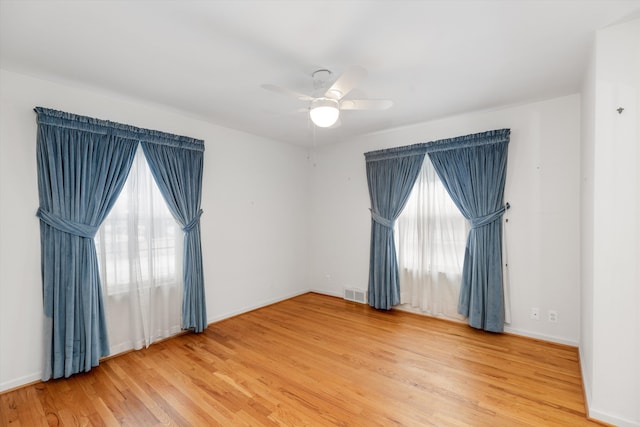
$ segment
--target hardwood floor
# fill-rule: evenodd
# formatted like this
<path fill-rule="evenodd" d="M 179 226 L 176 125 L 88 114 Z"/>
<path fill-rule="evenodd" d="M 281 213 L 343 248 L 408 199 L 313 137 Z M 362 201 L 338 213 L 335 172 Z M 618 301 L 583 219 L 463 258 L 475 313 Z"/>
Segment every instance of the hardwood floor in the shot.
<path fill-rule="evenodd" d="M 560 426 L 597 425 L 586 419 L 577 349 L 515 336 L 485 333 L 463 325 L 399 311 L 382 312 L 340 299 L 311 293 L 210 325 L 202 335 L 187 334 L 104 361 L 97 369 L 70 378 L 35 384 L 0 395 L 0 423 L 4 426 L 73 425 L 290 426 Z"/>

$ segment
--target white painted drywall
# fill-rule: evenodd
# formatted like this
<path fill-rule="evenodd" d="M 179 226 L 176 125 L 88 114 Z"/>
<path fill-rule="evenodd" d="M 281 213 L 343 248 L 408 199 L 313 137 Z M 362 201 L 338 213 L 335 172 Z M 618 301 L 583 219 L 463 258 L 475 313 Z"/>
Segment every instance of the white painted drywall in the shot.
<path fill-rule="evenodd" d="M 588 407 L 592 397 L 591 393 L 593 378 L 593 317 L 594 313 L 593 286 L 593 241 L 594 188 L 595 122 L 595 54 L 593 51 L 585 73 L 581 95 L 581 213 L 580 217 L 581 231 L 581 306 L 580 337 L 579 349 L 580 353 L 580 362 L 583 378 L 583 386 Z"/>
<path fill-rule="evenodd" d="M 42 303 L 40 269 L 39 223 L 35 215 L 38 205 L 35 146 L 36 140 L 36 118 L 32 108 L 37 105 L 198 138 L 205 139 L 203 196 L 202 239 L 208 315 L 210 322 L 307 291 L 308 253 L 308 171 L 307 150 L 275 141 L 213 125 L 168 108 L 77 87 L 71 87 L 0 70 L 0 391 L 39 379 L 42 365 Z"/>
<path fill-rule="evenodd" d="M 511 128 L 505 200 L 513 206 L 508 213 L 507 239 L 511 297 L 512 324 L 507 329 L 520 334 L 577 345 L 579 337 L 579 273 L 579 239 L 580 95 L 572 95 L 551 100 L 489 111 L 472 113 L 353 139 L 347 143 L 318 147 L 312 155 L 313 164 L 311 186 L 312 201 L 311 214 L 311 286 L 323 292 L 340 295 L 345 287 L 367 288 L 370 233 L 369 198 L 365 173 L 364 153 L 373 150 L 430 141 L 500 128 Z M 549 309 L 558 311 L 558 323 L 548 323 L 546 314 Z M 540 307 L 541 319 L 536 321 L 529 318 L 530 307 Z"/>
<path fill-rule="evenodd" d="M 587 109 L 584 116 L 586 132 L 583 147 L 587 153 L 583 158 L 585 178 L 593 184 L 585 187 L 582 215 L 585 226 L 583 246 L 584 308 L 581 353 L 591 416 L 621 426 L 640 426 L 640 192 L 640 18 L 607 28 L 597 32 L 595 50 L 595 75 L 586 80 L 593 98 L 583 106 Z M 621 114 L 616 111 L 619 107 L 625 108 Z"/>

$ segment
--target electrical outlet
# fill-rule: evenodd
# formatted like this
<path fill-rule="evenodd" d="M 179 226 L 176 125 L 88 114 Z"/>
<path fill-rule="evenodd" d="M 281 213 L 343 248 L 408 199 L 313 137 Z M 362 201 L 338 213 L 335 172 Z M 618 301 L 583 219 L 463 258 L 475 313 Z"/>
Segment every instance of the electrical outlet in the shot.
<path fill-rule="evenodd" d="M 548 310 L 548 321 L 552 323 L 557 323 L 558 321 L 558 312 L 555 310 Z"/>
<path fill-rule="evenodd" d="M 531 319 L 535 320 L 539 320 L 540 316 L 540 312 L 538 307 L 532 307 L 530 313 L 530 315 Z"/>

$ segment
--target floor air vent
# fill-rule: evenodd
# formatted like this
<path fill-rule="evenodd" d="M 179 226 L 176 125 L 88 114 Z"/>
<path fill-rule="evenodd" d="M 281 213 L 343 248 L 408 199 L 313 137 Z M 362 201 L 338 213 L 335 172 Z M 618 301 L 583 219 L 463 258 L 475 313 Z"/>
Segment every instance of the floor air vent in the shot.
<path fill-rule="evenodd" d="M 363 304 L 367 304 L 367 295 L 366 291 L 359 289 L 353 288 L 345 289 L 344 294 L 344 299 L 355 302 Z"/>

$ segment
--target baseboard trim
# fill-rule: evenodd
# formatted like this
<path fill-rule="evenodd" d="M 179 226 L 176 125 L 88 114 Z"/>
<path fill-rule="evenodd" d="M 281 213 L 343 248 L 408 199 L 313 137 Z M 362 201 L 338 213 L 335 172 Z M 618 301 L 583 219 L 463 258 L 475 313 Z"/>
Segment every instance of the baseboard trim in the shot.
<path fill-rule="evenodd" d="M 588 419 L 608 426 L 631 427 L 640 427 L 640 422 L 634 422 L 616 417 L 600 411 L 596 409 L 594 409 L 591 400 L 591 384 L 587 381 L 587 377 L 585 374 L 584 363 L 584 359 L 582 355 L 582 349 L 579 345 L 578 349 L 579 359 L 579 364 L 581 372 L 583 391 L 585 406 L 585 410 Z"/>
<path fill-rule="evenodd" d="M 41 372 L 38 372 L 15 379 L 6 382 L 0 383 L 0 394 L 7 393 L 27 386 L 41 382 Z"/>
<path fill-rule="evenodd" d="M 588 411 L 588 419 L 600 423 L 607 426 L 628 427 L 640 427 L 640 422 L 636 422 L 629 420 L 623 419 L 592 408 L 592 409 Z"/>
<path fill-rule="evenodd" d="M 271 299 L 265 300 L 261 302 L 225 313 L 217 315 L 213 317 L 208 319 L 208 324 L 212 324 L 227 319 L 234 317 L 253 311 L 275 304 L 279 303 L 298 296 L 311 292 L 315 292 L 315 291 L 307 289 L 308 290 L 298 291 L 294 293 Z"/>
<path fill-rule="evenodd" d="M 522 336 L 555 343 L 569 346 L 574 347 L 578 347 L 578 342 L 574 340 L 543 334 L 528 331 L 516 328 L 513 328 L 507 325 L 504 329 L 505 332 L 510 334 Z"/>
<path fill-rule="evenodd" d="M 344 295 L 338 292 L 329 292 L 325 290 L 311 289 L 310 289 L 304 293 L 309 293 L 309 292 L 318 294 L 323 295 L 330 296 L 342 299 L 344 299 Z"/>

